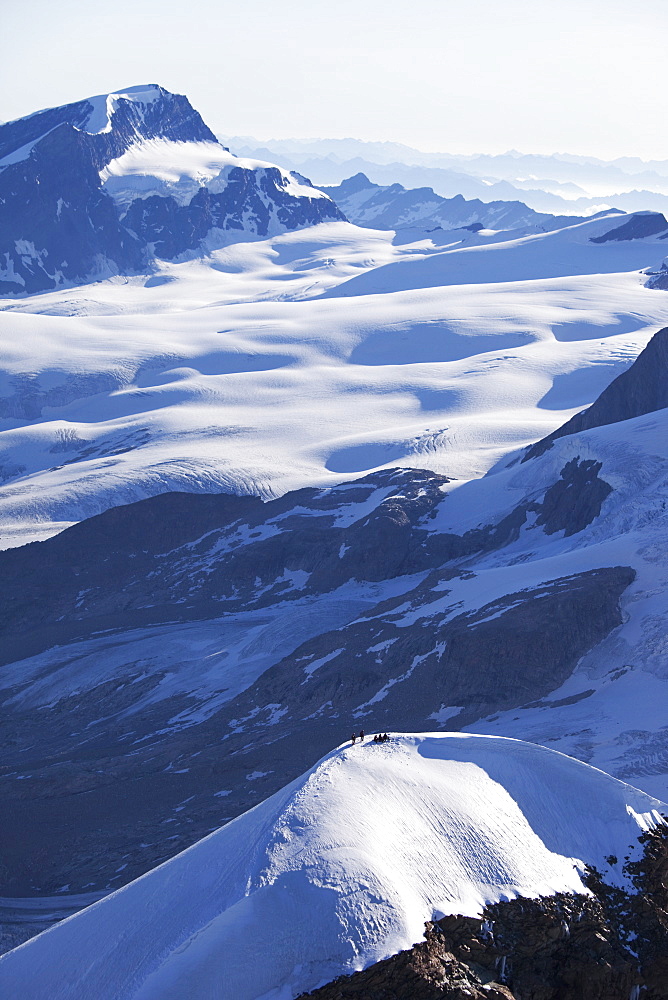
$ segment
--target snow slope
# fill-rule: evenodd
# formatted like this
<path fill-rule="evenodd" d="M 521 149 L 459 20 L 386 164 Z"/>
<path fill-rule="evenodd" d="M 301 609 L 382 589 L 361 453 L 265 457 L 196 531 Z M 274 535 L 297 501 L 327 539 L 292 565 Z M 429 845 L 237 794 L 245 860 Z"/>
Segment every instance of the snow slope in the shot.
<path fill-rule="evenodd" d="M 381 292 L 455 285 L 514 282 L 598 273 L 615 273 L 647 267 L 649 243 L 655 247 L 655 263 L 665 255 L 666 243 L 661 237 L 668 235 L 668 229 L 662 216 L 656 216 L 662 228 L 652 240 L 611 240 L 593 245 L 599 252 L 594 255 L 592 244 L 621 226 L 628 217 L 606 216 L 583 221 L 548 233 L 525 235 L 492 245 L 445 249 L 422 258 L 398 261 L 350 280 L 328 294 L 333 295 L 361 295 Z"/>
<path fill-rule="evenodd" d="M 514 740 L 440 733 L 397 737 L 381 747 L 370 742 L 333 751 L 310 771 L 266 801 L 145 876 L 58 925 L 0 959 L 0 990 L 24 1000 L 64 1000 L 74 995 L 99 1000 L 211 1000 L 213 995 L 238 1000 L 287 1000 L 344 972 L 361 969 L 421 939 L 424 921 L 449 913 L 477 914 L 485 902 L 561 891 L 584 891 L 580 876 L 584 862 L 609 870 L 605 856 L 625 857 L 640 832 L 654 825 L 664 804 L 601 772 L 555 752 Z"/>
<path fill-rule="evenodd" d="M 656 330 L 668 322 L 666 292 L 646 288 L 639 268 L 654 265 L 664 257 L 667 244 L 656 237 L 597 245 L 588 238 L 618 224 L 614 217 L 553 234 L 443 253 L 427 241 L 396 248 L 390 234 L 335 221 L 266 240 L 214 249 L 200 260 L 164 264 L 150 277 L 111 280 L 27 298 L 3 300 L 0 312 L 0 544 L 6 546 L 41 537 L 110 506 L 168 490 L 252 492 L 268 497 L 308 484 L 328 485 L 375 468 L 397 465 L 432 468 L 460 481 L 480 476 L 509 452 L 549 433 L 595 397 L 636 356 Z"/>

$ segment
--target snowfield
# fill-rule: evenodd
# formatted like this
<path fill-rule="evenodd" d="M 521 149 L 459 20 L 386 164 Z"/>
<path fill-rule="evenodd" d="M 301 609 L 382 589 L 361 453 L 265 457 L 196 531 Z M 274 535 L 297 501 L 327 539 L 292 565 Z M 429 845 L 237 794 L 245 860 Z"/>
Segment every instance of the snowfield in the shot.
<path fill-rule="evenodd" d="M 618 215 L 552 233 L 446 251 L 427 240 L 397 247 L 389 234 L 335 221 L 264 240 L 212 246 L 204 258 L 164 264 L 152 275 L 111 280 L 0 302 L 0 547 L 47 536 L 111 506 L 169 490 L 252 493 L 268 498 L 305 485 L 330 485 L 376 468 L 401 465 L 433 469 L 461 482 L 480 477 L 509 452 L 546 435 L 587 404 L 634 359 L 656 330 L 668 322 L 667 292 L 647 289 L 640 268 L 660 265 L 667 245 L 656 237 L 595 245 L 588 240 L 620 225 Z"/>
<path fill-rule="evenodd" d="M 287 1000 L 344 972 L 359 970 L 422 939 L 424 921 L 449 913 L 478 914 L 485 902 L 564 891 L 586 891 L 580 879 L 584 864 L 594 864 L 615 880 L 639 833 L 655 825 L 666 805 L 602 772 L 556 752 L 511 739 L 440 733 L 396 736 L 384 746 L 369 742 L 335 749 L 307 773 L 258 806 L 148 874 L 0 958 L 0 990 L 24 1000 L 66 1000 L 74 996 L 110 1000 L 211 1000 L 214 996 L 240 1000 Z M 620 858 L 612 870 L 605 857 Z"/>

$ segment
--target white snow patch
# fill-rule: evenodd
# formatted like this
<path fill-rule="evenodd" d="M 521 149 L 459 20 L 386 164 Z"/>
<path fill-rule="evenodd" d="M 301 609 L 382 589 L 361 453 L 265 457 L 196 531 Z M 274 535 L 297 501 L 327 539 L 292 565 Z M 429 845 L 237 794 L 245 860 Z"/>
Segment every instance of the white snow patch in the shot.
<path fill-rule="evenodd" d="M 344 650 L 343 648 L 339 648 L 326 655 L 317 659 L 313 660 L 304 667 L 304 672 L 308 681 L 314 672 L 322 666 L 339 656 Z"/>
<path fill-rule="evenodd" d="M 463 710 L 463 706 L 451 706 L 441 705 L 440 709 L 436 712 L 431 714 L 429 718 L 442 725 L 459 714 Z"/>

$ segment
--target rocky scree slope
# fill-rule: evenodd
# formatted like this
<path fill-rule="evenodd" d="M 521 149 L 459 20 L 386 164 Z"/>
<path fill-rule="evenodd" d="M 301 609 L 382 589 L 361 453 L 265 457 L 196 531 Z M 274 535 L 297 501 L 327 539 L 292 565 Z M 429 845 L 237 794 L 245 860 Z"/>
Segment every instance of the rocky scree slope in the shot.
<path fill-rule="evenodd" d="M 155 258 L 171 260 L 187 252 L 201 252 L 204 239 L 214 231 L 221 246 L 227 233 L 266 235 L 343 217 L 333 202 L 303 178 L 270 165 L 237 159 L 222 146 L 185 97 L 151 84 L 91 98 L 41 112 L 0 126 L 0 201 L 3 207 L 3 225 L 0 240 L 0 296 L 33 293 L 109 275 L 149 270 Z"/>

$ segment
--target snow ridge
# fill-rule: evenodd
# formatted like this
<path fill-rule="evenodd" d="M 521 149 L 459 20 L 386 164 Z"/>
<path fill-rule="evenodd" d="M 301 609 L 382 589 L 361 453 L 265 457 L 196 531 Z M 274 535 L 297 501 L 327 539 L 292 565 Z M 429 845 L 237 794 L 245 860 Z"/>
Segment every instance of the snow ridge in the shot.
<path fill-rule="evenodd" d="M 27 1000 L 65 1000 L 73 991 L 103 1000 L 167 1000 L 187 993 L 191 1000 L 209 1000 L 221 987 L 236 1000 L 287 1000 L 342 973 L 361 969 L 421 939 L 424 921 L 456 911 L 475 916 L 486 902 L 563 891 L 586 891 L 579 876 L 584 863 L 606 866 L 605 855 L 624 856 L 640 832 L 657 824 L 662 803 L 596 770 L 553 751 L 514 740 L 441 733 L 393 737 L 389 744 L 366 743 L 333 751 L 305 775 L 247 813 L 158 868 L 0 959 L 0 987 Z"/>

